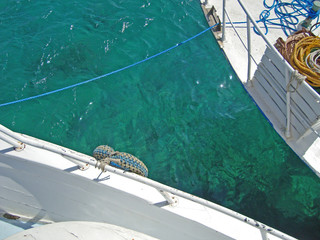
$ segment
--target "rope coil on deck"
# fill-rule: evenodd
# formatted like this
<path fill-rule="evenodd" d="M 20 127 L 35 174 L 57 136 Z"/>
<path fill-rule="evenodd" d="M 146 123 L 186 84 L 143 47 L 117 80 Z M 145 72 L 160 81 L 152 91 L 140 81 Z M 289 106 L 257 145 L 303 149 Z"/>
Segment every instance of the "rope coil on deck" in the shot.
<path fill-rule="evenodd" d="M 291 56 L 294 50 L 295 45 L 302 39 L 309 36 L 314 36 L 314 34 L 310 31 L 309 31 L 304 28 L 301 30 L 296 32 L 288 37 L 286 41 L 284 41 L 281 37 L 277 39 L 275 46 L 282 56 L 290 63 Z"/>
<path fill-rule="evenodd" d="M 93 152 L 93 155 L 100 164 L 99 164 L 98 168 L 104 170 L 105 166 L 108 165 L 138 174 L 139 175 L 146 177 L 148 176 L 148 170 L 144 163 L 142 161 L 130 154 L 116 151 L 112 148 L 106 145 L 100 145 L 102 146 L 98 146 Z"/>
<path fill-rule="evenodd" d="M 306 82 L 314 87 L 320 87 L 320 38 L 316 36 L 310 31 L 303 29 L 289 36 L 285 42 L 282 38 L 278 38 L 275 46 L 284 58 L 289 62 L 292 67 L 298 71 L 302 75 L 306 76 Z"/>
<path fill-rule="evenodd" d="M 306 76 L 306 80 L 311 86 L 316 87 L 320 87 L 320 76 L 319 65 L 320 61 L 317 63 L 320 47 L 320 38 L 316 36 L 310 36 L 302 39 L 295 45 L 293 53 L 290 60 L 290 64 L 302 74 Z"/>

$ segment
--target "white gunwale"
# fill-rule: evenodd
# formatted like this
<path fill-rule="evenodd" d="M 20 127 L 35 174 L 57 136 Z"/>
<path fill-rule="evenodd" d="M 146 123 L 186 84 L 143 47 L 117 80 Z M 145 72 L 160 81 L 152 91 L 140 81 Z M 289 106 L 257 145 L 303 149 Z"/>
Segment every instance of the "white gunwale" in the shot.
<path fill-rule="evenodd" d="M 91 157 L 57 145 L 25 135 L 14 132 L 0 125 L 0 202 L 1 210 L 12 214 L 44 221 L 100 221 L 121 226 L 162 239 L 166 236 L 174 236 L 178 239 L 204 239 L 208 236 L 214 236 L 218 239 L 280 239 L 293 240 L 294 238 L 255 220 L 211 202 L 173 188 L 144 177 L 105 165 L 105 171 L 101 171 L 97 162 Z M 17 143 L 22 143 L 25 148 L 15 150 L 15 143 L 3 141 L 3 139 L 10 138 Z M 111 219 L 109 215 L 127 211 L 131 209 L 124 218 L 120 215 L 115 219 Z M 107 197 L 112 209 L 100 203 L 102 197 Z M 140 219 L 145 224 L 137 224 L 133 219 Z M 186 224 L 190 229 L 177 227 Z M 92 195 L 99 199 L 92 198 L 89 202 L 87 198 Z M 83 168 L 78 162 L 84 163 L 87 167 Z M 57 196 L 52 200 L 47 194 Z M 100 190 L 96 193 L 97 183 Z M 164 216 L 168 217 L 162 222 Z M 135 204 L 139 208 L 135 210 Z M 78 203 L 82 208 L 77 207 Z M 132 204 L 131 208 L 127 204 Z M 165 227 L 168 231 L 163 231 Z"/>

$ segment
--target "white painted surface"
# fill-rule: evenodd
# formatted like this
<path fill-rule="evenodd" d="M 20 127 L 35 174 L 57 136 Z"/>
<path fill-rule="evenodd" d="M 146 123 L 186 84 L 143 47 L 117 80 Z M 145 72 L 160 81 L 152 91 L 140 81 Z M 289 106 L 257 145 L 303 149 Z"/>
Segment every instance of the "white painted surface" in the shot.
<path fill-rule="evenodd" d="M 93 222 L 89 222 L 73 221 L 71 222 L 64 222 L 49 224 L 26 230 L 22 232 L 16 234 L 10 237 L 6 238 L 6 240 L 69 240 L 77 239 L 78 240 L 97 240 L 101 239 L 116 240 L 155 240 L 157 239 L 146 235 L 132 230 L 109 224 L 103 223 Z"/>
<path fill-rule="evenodd" d="M 228 59 L 241 81 L 245 83 L 247 82 L 247 55 L 246 48 L 247 44 L 246 40 L 242 43 L 236 34 L 231 24 L 227 24 L 226 29 L 226 39 L 223 43 L 223 49 L 228 57 Z M 238 34 L 239 34 L 242 40 L 247 38 L 246 20 L 246 16 L 244 13 L 237 0 L 226 0 L 226 8 L 230 18 L 226 18 L 227 23 L 233 22 Z M 251 27 L 252 55 L 258 64 L 266 48 L 266 45 L 256 33 L 255 33 Z M 248 10 L 254 18 L 255 20 L 259 20 L 259 16 L 262 11 L 266 9 L 263 5 L 263 0 L 244 0 L 243 2 Z M 286 41 L 286 36 L 280 26 L 269 26 L 268 30 L 267 37 L 273 45 L 280 36 Z M 222 19 L 222 0 L 201 0 L 202 2 L 207 1 L 207 8 L 214 6 L 221 21 Z M 277 18 L 272 10 L 269 19 Z M 264 32 L 266 30 L 263 24 L 259 22 L 259 26 Z M 255 64 L 252 64 L 252 78 L 255 68 Z M 280 2 L 291 2 L 291 0 L 284 0 Z M 243 22 L 245 23 L 238 24 L 235 22 Z M 300 17 L 301 22 L 304 18 Z M 271 6 L 272 1 L 270 1 Z"/>
<path fill-rule="evenodd" d="M 32 228 L 32 226 L 31 224 L 27 226 L 26 226 L 27 224 L 20 221 L 15 220 L 11 220 L 5 219 L 0 217 L 0 238 L 1 240 L 6 238 L 12 235 L 20 232 L 26 229 Z"/>
<path fill-rule="evenodd" d="M 320 169 L 320 163 L 319 159 L 320 153 L 320 140 L 318 137 L 309 148 L 306 152 L 304 156 L 304 158 L 309 160 L 311 165 L 315 167 L 315 169 Z"/>
<path fill-rule="evenodd" d="M 282 234 L 271 228 L 235 212 L 191 195 L 160 184 L 137 175 L 133 179 L 129 178 L 130 173 L 117 174 L 112 170 L 103 173 L 98 169 L 91 166 L 85 171 L 79 170 L 76 165 L 59 154 L 27 145 L 23 151 L 18 152 L 0 140 L 0 204 L 2 211 L 28 218 L 35 221 L 44 220 L 56 222 L 67 221 L 85 221 L 104 222 L 134 230 L 161 239 L 219 239 L 223 240 L 230 239 L 273 239 L 283 239 L 272 235 L 269 233 L 277 233 L 280 237 Z M 171 196 L 178 200 L 176 205 L 170 206 L 154 186 L 158 186 L 169 191 Z M 43 145 L 52 144 L 41 141 Z M 54 146 L 60 149 L 67 150 L 59 146 Z M 293 239 L 287 235 L 285 239 Z M 135 180 L 143 180 L 141 183 Z"/>

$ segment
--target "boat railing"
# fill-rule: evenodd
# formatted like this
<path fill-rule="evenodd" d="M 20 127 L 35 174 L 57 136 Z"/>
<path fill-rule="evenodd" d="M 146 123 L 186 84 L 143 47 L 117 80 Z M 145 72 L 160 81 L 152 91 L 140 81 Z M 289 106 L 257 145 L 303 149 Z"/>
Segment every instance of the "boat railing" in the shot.
<path fill-rule="evenodd" d="M 276 89 L 278 95 L 281 95 L 285 103 L 286 110 L 282 109 L 285 115 L 283 125 L 285 126 L 285 130 L 284 134 L 287 139 L 292 138 L 293 134 L 292 133 L 293 128 L 302 129 L 295 136 L 296 140 L 300 139 L 308 133 L 312 133 L 319 137 L 320 135 L 315 127 L 317 127 L 320 123 L 320 96 L 311 86 L 304 81 L 300 81 L 299 85 L 300 89 L 296 88 L 292 92 L 293 86 L 292 78 L 297 75 L 297 71 L 292 68 L 292 67 L 279 52 L 270 42 L 256 22 L 241 0 L 237 0 L 246 17 L 246 24 L 247 34 L 246 39 L 241 39 L 241 41 L 246 42 L 247 58 L 247 83 L 251 85 L 252 79 L 252 63 L 256 63 L 251 53 L 252 46 L 251 45 L 251 30 L 252 26 L 258 32 L 260 37 L 264 40 L 268 51 L 272 53 L 272 59 L 268 59 L 268 61 L 276 60 L 280 65 L 276 65 L 284 76 L 285 84 L 280 90 L 279 83 L 280 79 L 276 80 L 268 79 L 269 83 L 272 84 L 272 88 Z M 226 0 L 223 0 L 222 8 L 223 6 L 221 27 L 222 35 L 221 39 L 223 42 L 226 38 L 226 28 L 227 22 L 226 18 L 227 12 Z M 305 104 L 310 108 L 306 110 L 299 106 L 300 100 L 300 95 L 293 93 L 301 91 L 307 92 L 309 99 L 303 101 L 309 101 Z M 307 113 L 312 112 L 312 117 L 309 117 Z M 285 92 L 282 96 L 281 94 L 284 90 Z M 299 126 L 295 126 L 297 121 Z M 297 78 L 295 82 L 299 81 Z M 231 25 L 232 21 L 230 21 Z"/>
<path fill-rule="evenodd" d="M 254 227 L 259 229 L 261 233 L 262 239 L 268 239 L 268 235 L 270 234 L 285 240 L 292 240 L 296 239 L 288 235 L 250 218 L 219 205 L 193 195 L 168 186 L 139 175 L 121 170 L 108 165 L 104 165 L 101 171 L 107 171 L 136 181 L 153 188 L 160 192 L 169 205 L 173 207 L 178 204 L 177 197 L 180 197 L 189 200 L 220 212 Z M 22 154 L 26 147 L 30 146 L 51 152 L 62 156 L 73 163 L 77 163 L 82 170 L 86 170 L 90 166 L 99 167 L 99 161 L 92 157 L 45 141 L 14 132 L 0 124 L 0 139 L 12 146 L 14 150 L 18 151 Z"/>

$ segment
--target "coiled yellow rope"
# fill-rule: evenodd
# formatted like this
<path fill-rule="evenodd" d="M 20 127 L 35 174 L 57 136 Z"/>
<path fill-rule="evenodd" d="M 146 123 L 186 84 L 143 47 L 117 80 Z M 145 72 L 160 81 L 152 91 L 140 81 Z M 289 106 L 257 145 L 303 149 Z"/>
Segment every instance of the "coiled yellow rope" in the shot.
<path fill-rule="evenodd" d="M 318 60 L 318 58 L 314 58 L 316 59 L 309 57 L 314 55 L 313 52 L 319 50 L 320 48 L 320 38 L 316 36 L 310 36 L 302 39 L 298 42 L 295 44 L 294 49 L 291 56 L 290 61 L 291 66 L 307 77 L 306 81 L 312 86 L 315 87 L 320 87 L 320 74 L 315 67 L 320 63 L 314 62 Z M 311 60 L 314 59 L 313 61 Z"/>

